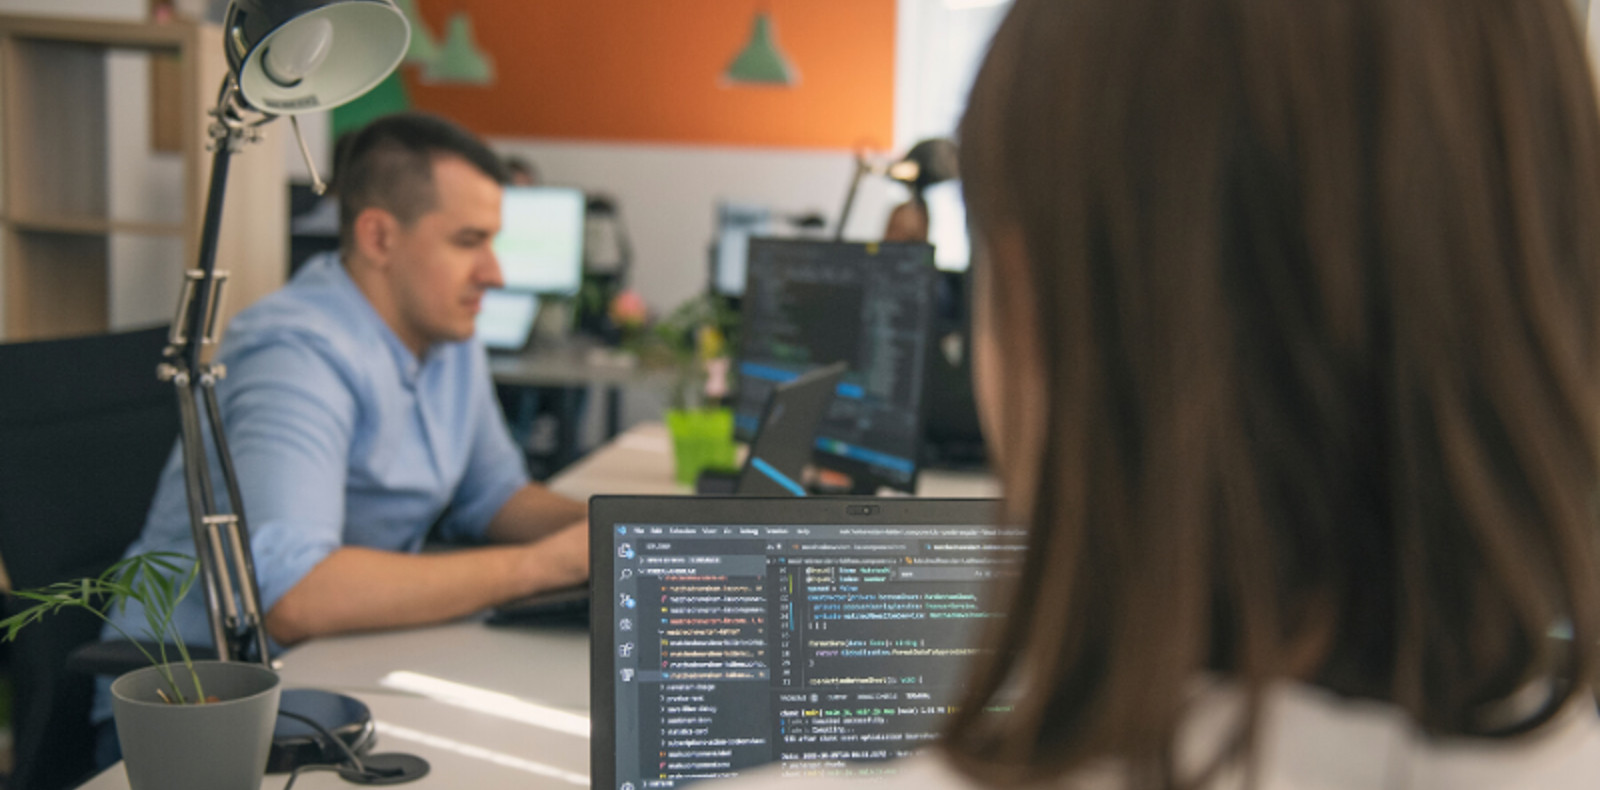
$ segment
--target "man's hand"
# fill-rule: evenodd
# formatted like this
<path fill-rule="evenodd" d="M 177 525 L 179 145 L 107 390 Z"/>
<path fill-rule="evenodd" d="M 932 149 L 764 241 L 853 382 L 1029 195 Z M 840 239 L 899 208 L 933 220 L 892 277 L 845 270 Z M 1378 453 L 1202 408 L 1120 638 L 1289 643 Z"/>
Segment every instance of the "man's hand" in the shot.
<path fill-rule="evenodd" d="M 589 526 L 587 521 L 578 521 L 526 547 L 530 566 L 529 576 L 550 580 L 545 589 L 576 585 L 588 579 L 590 575 L 588 546 Z"/>

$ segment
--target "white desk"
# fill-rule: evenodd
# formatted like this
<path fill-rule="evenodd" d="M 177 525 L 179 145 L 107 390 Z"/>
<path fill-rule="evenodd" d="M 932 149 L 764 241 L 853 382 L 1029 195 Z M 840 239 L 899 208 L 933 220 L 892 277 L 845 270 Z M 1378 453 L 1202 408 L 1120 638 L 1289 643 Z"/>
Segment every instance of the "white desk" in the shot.
<path fill-rule="evenodd" d="M 473 621 L 419 629 L 317 640 L 289 651 L 282 659 L 283 688 L 317 688 L 355 695 L 371 708 L 380 734 L 376 751 L 399 751 L 419 755 L 432 763 L 430 776 L 402 787 L 430 790 L 438 788 L 531 788 L 535 790 L 571 790 L 588 785 L 590 739 L 570 732 L 571 725 L 587 719 L 589 710 L 588 633 L 580 628 L 495 629 Z M 575 499 L 601 494 L 689 494 L 673 480 L 670 443 L 663 425 L 647 424 L 632 429 L 553 479 L 550 487 Z M 995 496 L 998 487 L 987 475 L 924 473 L 919 484 L 920 495 L 963 498 Z M 353 787 L 332 773 L 307 773 L 296 782 L 296 790 L 321 790 Z M 118 764 L 83 786 L 84 790 L 127 790 L 126 774 Z M 281 790 L 287 776 L 268 776 L 263 790 Z"/>
<path fill-rule="evenodd" d="M 376 751 L 401 751 L 425 757 L 433 766 L 430 775 L 405 788 L 527 788 L 569 790 L 588 786 L 589 740 L 560 730 L 563 720 L 588 716 L 588 634 L 580 629 L 498 629 L 471 622 L 415 630 L 318 640 L 286 653 L 282 661 L 283 688 L 319 688 L 353 695 L 371 707 L 380 734 Z M 296 790 L 353 787 L 332 773 L 307 773 L 296 782 Z M 126 775 L 119 764 L 96 777 L 83 790 L 126 790 Z M 262 787 L 266 790 L 282 789 L 287 776 L 268 776 Z M 407 679 L 392 673 L 414 673 Z"/>

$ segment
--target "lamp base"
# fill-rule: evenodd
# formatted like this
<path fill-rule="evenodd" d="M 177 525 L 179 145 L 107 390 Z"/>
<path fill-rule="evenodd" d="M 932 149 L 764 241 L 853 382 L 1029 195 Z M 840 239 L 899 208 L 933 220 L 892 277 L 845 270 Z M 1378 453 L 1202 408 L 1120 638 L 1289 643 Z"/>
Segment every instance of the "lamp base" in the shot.
<path fill-rule="evenodd" d="M 281 692 L 280 709 L 312 719 L 344 743 L 354 753 L 361 755 L 371 750 L 376 740 L 375 727 L 371 713 L 365 704 L 351 697 L 324 691 L 307 689 L 292 689 Z M 309 725 L 286 716 L 279 716 L 267 764 L 267 774 L 284 774 L 304 765 L 338 765 L 346 762 L 347 757 L 335 744 L 329 743 Z"/>

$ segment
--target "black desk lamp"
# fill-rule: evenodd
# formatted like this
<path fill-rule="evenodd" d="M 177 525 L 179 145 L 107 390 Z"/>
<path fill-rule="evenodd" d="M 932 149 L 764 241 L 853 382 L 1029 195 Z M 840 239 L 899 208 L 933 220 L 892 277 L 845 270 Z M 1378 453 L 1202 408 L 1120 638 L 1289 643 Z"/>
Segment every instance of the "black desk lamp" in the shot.
<path fill-rule="evenodd" d="M 244 507 L 214 388 L 227 371 L 207 358 L 218 341 L 218 319 L 227 272 L 216 270 L 217 241 L 230 157 L 246 144 L 259 139 L 258 128 L 279 116 L 325 110 L 353 100 L 375 86 L 399 65 L 409 45 L 410 25 L 390 0 L 231 0 L 224 23 L 224 42 L 229 70 L 221 86 L 209 131 L 214 152 L 196 269 L 186 273 L 185 284 L 158 376 L 173 385 L 179 402 L 183 466 L 192 533 L 213 643 L 221 661 L 270 661 Z M 322 743 L 313 735 L 284 737 L 280 726 L 270 761 L 277 771 L 308 762 L 342 762 L 355 766 L 345 776 L 361 783 L 393 783 L 426 774 L 426 764 L 415 758 L 361 761 L 342 743 Z M 290 690 L 282 693 L 282 715 L 318 729 L 329 739 L 370 740 L 373 725 L 365 706 L 350 698 L 323 692 Z M 231 512 L 220 509 L 201 422 L 203 418 L 219 462 Z M 316 192 L 324 189 L 312 166 Z M 299 146 L 311 164 L 303 138 Z"/>
<path fill-rule="evenodd" d="M 932 185 L 959 177 L 957 148 L 955 143 L 945 138 L 933 138 L 916 143 L 902 158 L 891 163 L 873 162 L 863 153 L 857 153 L 855 170 L 843 205 L 834 240 L 841 241 L 861 182 L 866 175 L 884 176 L 903 184 L 912 190 L 914 200 L 921 204 L 923 191 Z"/>

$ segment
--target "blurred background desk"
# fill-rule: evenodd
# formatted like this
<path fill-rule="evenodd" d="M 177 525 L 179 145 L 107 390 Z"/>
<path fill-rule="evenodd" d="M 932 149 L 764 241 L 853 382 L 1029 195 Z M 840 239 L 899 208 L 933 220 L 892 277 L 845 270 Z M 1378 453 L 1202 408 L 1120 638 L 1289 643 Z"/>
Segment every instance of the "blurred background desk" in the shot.
<path fill-rule="evenodd" d="M 489 367 L 513 436 L 528 455 L 530 470 L 540 480 L 562 469 L 583 455 L 587 407 L 594 389 L 604 390 L 604 412 L 599 432 L 600 442 L 614 439 L 624 427 L 624 391 L 657 393 L 647 402 L 664 402 L 675 377 L 672 371 L 623 363 L 611 352 L 593 343 L 571 341 L 554 346 L 537 345 L 521 354 L 490 354 Z M 552 430 L 539 429 L 543 420 L 554 420 Z"/>

